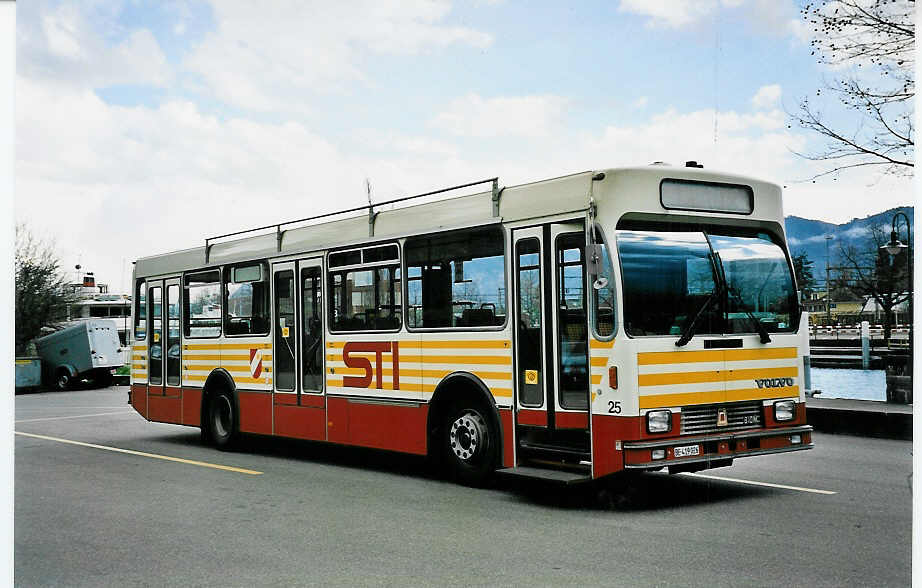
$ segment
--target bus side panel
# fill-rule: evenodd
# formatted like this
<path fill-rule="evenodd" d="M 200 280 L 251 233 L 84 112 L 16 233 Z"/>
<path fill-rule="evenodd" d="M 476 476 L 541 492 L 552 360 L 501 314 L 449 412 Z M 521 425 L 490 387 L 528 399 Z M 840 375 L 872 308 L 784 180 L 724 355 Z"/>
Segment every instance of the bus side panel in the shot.
<path fill-rule="evenodd" d="M 514 467 L 514 462 L 515 446 L 514 433 L 513 412 L 509 409 L 504 409 L 500 408 L 498 411 L 499 413 L 502 431 L 503 447 L 503 467 Z"/>
<path fill-rule="evenodd" d="M 131 404 L 140 415 L 147 418 L 147 388 L 146 384 L 141 385 L 131 385 Z"/>
<path fill-rule="evenodd" d="M 182 424 L 186 425 L 197 426 L 201 426 L 201 412 L 202 390 L 197 388 L 182 388 Z"/>
<path fill-rule="evenodd" d="M 328 398 L 329 441 L 380 449 L 423 455 L 427 453 L 427 425 L 428 405 L 424 404 L 416 406 L 401 404 L 365 403 L 344 398 Z"/>
<path fill-rule="evenodd" d="M 272 394 L 264 392 L 244 391 L 238 390 L 239 424 L 239 431 L 246 433 L 251 433 L 272 435 Z"/>
<path fill-rule="evenodd" d="M 152 394 L 148 397 L 149 407 L 149 419 L 153 421 L 178 424 L 181 424 L 181 401 L 180 397 L 170 397 L 160 396 Z"/>
<path fill-rule="evenodd" d="M 274 407 L 275 413 L 275 434 L 280 436 L 310 440 L 325 440 L 325 412 L 323 408 L 279 404 Z"/>
<path fill-rule="evenodd" d="M 616 441 L 632 440 L 638 438 L 640 417 L 622 417 L 592 414 L 593 476 L 597 478 L 623 470 L 624 460 L 623 451 L 614 449 Z"/>

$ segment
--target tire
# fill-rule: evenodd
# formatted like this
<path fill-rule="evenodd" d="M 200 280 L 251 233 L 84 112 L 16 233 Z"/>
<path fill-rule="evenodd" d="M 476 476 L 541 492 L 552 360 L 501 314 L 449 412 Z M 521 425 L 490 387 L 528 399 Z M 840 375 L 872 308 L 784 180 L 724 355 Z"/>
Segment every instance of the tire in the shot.
<path fill-rule="evenodd" d="M 107 369 L 98 372 L 94 378 L 94 382 L 97 387 L 103 387 L 103 388 L 111 386 L 113 380 L 113 376 L 111 372 Z"/>
<path fill-rule="evenodd" d="M 53 385 L 55 390 L 60 391 L 65 391 L 71 388 L 73 384 L 73 380 L 68 370 L 64 369 L 59 369 L 55 375 Z"/>
<path fill-rule="evenodd" d="M 222 391 L 211 395 L 209 399 L 206 425 L 202 431 L 216 448 L 223 450 L 232 450 L 236 444 L 238 437 L 238 416 L 233 393 Z"/>
<path fill-rule="evenodd" d="M 483 485 L 492 475 L 496 466 L 496 459 L 499 443 L 498 436 L 489 413 L 480 404 L 459 404 L 449 410 L 440 432 L 443 446 L 444 458 L 450 477 L 454 480 L 466 485 L 475 486 Z"/>

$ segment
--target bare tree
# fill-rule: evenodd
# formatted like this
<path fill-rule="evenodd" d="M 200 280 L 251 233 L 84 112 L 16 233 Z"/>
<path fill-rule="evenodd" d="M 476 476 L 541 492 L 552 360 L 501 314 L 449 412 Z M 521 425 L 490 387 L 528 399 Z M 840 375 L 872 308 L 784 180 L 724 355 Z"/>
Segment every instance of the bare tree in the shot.
<path fill-rule="evenodd" d="M 894 308 L 909 299 L 907 256 L 911 252 L 903 251 L 893 258 L 879 248 L 889 241 L 889 227 L 876 226 L 868 228 L 868 238 L 865 246 L 859 247 L 854 245 L 842 246 L 839 253 L 842 272 L 837 285 L 860 297 L 873 299 L 884 313 L 884 339 L 890 339 Z"/>
<path fill-rule="evenodd" d="M 67 306 L 75 297 L 65 289 L 66 279 L 60 268 L 59 260 L 53 246 L 35 237 L 26 225 L 20 224 L 16 226 L 15 241 L 15 348 L 17 354 L 26 353 L 31 341 L 42 334 L 42 329 L 66 318 Z"/>
<path fill-rule="evenodd" d="M 825 147 L 813 153 L 798 154 L 808 159 L 829 162 L 832 167 L 816 176 L 826 175 L 843 169 L 867 166 L 881 166 L 886 173 L 911 175 L 914 164 L 913 110 L 914 94 L 914 0 L 825 0 L 806 4 L 802 11 L 803 19 L 813 28 L 812 53 L 820 63 L 831 65 L 841 76 L 825 84 L 825 90 L 832 95 L 846 114 L 856 112 L 861 115 L 854 124 L 838 121 L 805 96 L 791 116 L 792 123 L 825 137 Z M 853 114 L 840 120 L 855 121 Z"/>

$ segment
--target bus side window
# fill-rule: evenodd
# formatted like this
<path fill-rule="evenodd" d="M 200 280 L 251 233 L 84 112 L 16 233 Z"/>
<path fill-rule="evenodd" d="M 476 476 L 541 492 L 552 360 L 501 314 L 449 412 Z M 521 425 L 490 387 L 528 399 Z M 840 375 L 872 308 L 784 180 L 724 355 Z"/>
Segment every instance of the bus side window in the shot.
<path fill-rule="evenodd" d="M 502 230 L 497 226 L 491 226 L 407 239 L 405 248 L 408 279 L 408 326 L 417 328 L 480 327 L 499 326 L 506 323 L 504 253 L 504 238 Z"/>
<path fill-rule="evenodd" d="M 147 284 L 142 280 L 138 280 L 136 287 L 136 296 L 134 312 L 134 339 L 137 341 L 142 341 L 146 339 L 146 319 L 147 315 L 146 298 Z"/>
<path fill-rule="evenodd" d="M 226 335 L 266 335 L 269 331 L 269 294 L 268 267 L 265 262 L 242 264 L 225 268 L 224 272 L 225 294 L 225 305 L 224 327 Z"/>

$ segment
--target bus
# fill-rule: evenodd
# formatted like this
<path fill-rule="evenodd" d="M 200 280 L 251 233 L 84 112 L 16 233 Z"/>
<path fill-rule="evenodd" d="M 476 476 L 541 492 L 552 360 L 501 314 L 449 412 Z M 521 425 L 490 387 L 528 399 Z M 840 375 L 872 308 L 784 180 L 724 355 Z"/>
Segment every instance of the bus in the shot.
<path fill-rule="evenodd" d="M 199 427 L 205 442 L 230 449 L 246 434 L 283 437 L 426 455 L 441 463 L 455 481 L 478 485 L 494 474 L 572 484 L 635 471 L 695 471 L 729 465 L 738 458 L 812 449 L 812 429 L 806 422 L 804 382 L 809 375 L 808 330 L 801 310 L 784 229 L 780 186 L 753 178 L 709 171 L 691 161 L 683 167 L 663 165 L 596 170 L 502 188 L 497 178 L 351 209 L 208 238 L 200 247 L 137 259 L 133 272 L 133 316 L 130 403 L 146 420 Z"/>

